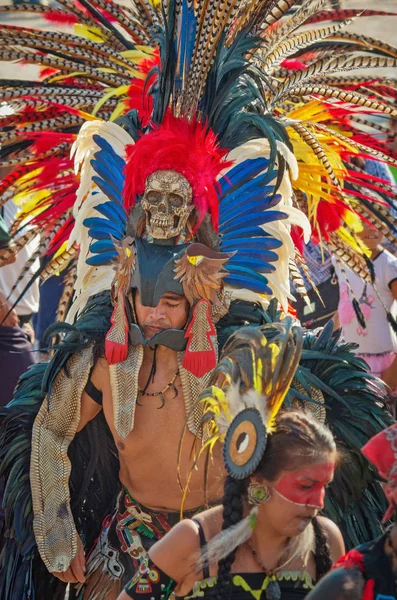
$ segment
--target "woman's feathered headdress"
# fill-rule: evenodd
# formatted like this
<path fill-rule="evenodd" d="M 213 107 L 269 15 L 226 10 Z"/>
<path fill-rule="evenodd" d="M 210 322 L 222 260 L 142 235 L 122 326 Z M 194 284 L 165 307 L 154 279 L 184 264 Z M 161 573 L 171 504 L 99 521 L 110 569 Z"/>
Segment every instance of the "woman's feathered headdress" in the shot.
<path fill-rule="evenodd" d="M 206 430 L 207 440 L 203 447 L 211 452 L 217 442 L 223 443 L 223 454 L 225 467 L 230 477 L 239 480 L 246 479 L 255 472 L 265 455 L 268 436 L 274 431 L 274 422 L 294 377 L 301 355 L 303 341 L 301 328 L 295 324 L 289 316 L 282 321 L 257 328 L 246 327 L 239 330 L 231 336 L 224 348 L 221 359 L 212 376 L 212 385 L 200 396 L 204 406 L 203 415 L 203 423 Z M 218 562 L 250 537 L 255 523 L 258 507 L 254 506 L 247 517 L 229 529 L 222 532 L 210 541 L 201 560 L 205 563 Z M 300 540 L 297 547 L 301 550 L 303 541 Z M 307 539 L 303 545 L 307 547 Z"/>

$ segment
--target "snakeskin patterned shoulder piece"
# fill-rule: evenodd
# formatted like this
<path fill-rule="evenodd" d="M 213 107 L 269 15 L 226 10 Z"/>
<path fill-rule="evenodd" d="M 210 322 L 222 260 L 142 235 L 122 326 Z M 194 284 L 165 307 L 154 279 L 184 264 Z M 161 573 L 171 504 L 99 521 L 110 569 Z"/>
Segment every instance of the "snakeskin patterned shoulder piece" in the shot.
<path fill-rule="evenodd" d="M 68 568 L 77 551 L 77 533 L 70 505 L 69 481 L 71 466 L 68 454 L 68 448 L 76 433 L 80 418 L 81 408 L 81 398 L 89 377 L 90 369 L 93 363 L 93 351 L 92 346 L 72 356 L 67 363 L 67 370 L 63 369 L 56 378 L 49 398 L 45 398 L 34 422 L 32 433 L 32 444 L 30 474 L 34 519 L 33 526 L 39 553 L 49 572 L 63 572 Z"/>
<path fill-rule="evenodd" d="M 143 358 L 143 345 L 135 345 L 129 347 L 127 358 L 123 361 L 109 365 L 110 380 L 112 396 L 114 422 L 116 430 L 120 437 L 124 438 L 133 430 L 137 395 L 138 397 L 138 377 Z"/>

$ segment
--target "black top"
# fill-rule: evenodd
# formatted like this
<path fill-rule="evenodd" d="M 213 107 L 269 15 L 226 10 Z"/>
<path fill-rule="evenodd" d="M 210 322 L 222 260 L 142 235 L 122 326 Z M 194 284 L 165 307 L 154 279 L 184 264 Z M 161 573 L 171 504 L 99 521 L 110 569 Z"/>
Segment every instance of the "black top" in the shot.
<path fill-rule="evenodd" d="M 282 597 L 278 600 L 300 600 L 306 597 L 309 592 L 314 587 L 314 583 L 309 573 L 305 571 L 284 571 L 272 576 L 268 576 L 263 573 L 231 573 L 231 584 L 232 588 L 230 598 L 238 600 L 268 600 L 271 589 L 277 581 Z M 196 583 L 191 591 L 185 598 L 185 600 L 200 598 L 214 597 L 214 588 L 217 584 L 217 577 L 209 577 L 209 569 L 207 566 L 203 571 L 204 579 Z M 198 519 L 193 519 L 198 526 L 200 539 L 200 545 L 202 550 L 206 543 L 205 535 L 201 524 Z M 270 596 L 270 598 L 275 598 L 278 596 Z"/>

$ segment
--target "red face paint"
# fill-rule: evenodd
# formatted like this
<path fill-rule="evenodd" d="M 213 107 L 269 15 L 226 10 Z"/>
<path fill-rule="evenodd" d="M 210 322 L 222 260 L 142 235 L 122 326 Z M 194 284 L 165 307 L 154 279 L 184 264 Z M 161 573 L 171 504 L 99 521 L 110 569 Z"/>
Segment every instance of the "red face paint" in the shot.
<path fill-rule="evenodd" d="M 325 463 L 319 463 L 304 467 L 294 471 L 284 473 L 273 487 L 277 493 L 289 501 L 301 506 L 308 506 L 320 509 L 324 507 L 324 500 L 326 491 L 325 488 L 333 478 L 335 465 L 332 461 Z"/>

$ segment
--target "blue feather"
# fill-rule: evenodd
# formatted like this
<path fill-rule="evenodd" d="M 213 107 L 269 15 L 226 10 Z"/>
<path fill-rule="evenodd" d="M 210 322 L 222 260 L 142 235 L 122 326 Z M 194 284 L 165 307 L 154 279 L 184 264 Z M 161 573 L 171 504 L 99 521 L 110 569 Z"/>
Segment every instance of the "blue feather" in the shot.
<path fill-rule="evenodd" d="M 176 36 L 176 43 L 178 43 L 178 37 L 179 39 L 179 48 L 176 48 L 177 64 L 179 64 L 179 83 L 182 83 L 187 71 L 190 67 L 193 55 L 196 37 L 197 27 L 197 20 L 194 11 L 194 6 L 192 2 L 190 9 L 187 0 L 182 0 L 181 5 L 181 9 L 179 25 L 179 36 Z"/>
<path fill-rule="evenodd" d="M 278 256 L 277 253 L 259 248 L 255 248 L 251 247 L 252 248 L 244 248 L 237 249 L 237 254 L 235 255 L 239 258 L 244 257 L 267 262 L 274 262 L 278 260 Z"/>
<path fill-rule="evenodd" d="M 249 202 L 243 203 L 243 206 L 238 206 L 233 210 L 229 212 L 225 215 L 220 213 L 220 218 L 219 220 L 220 224 L 224 225 L 235 220 L 239 220 L 241 223 L 241 217 L 249 213 L 256 213 L 267 210 L 277 205 L 282 199 L 281 195 L 277 194 L 273 196 L 266 196 L 256 201 Z"/>
<path fill-rule="evenodd" d="M 114 150 L 108 141 L 97 134 L 93 134 L 93 140 L 105 153 L 109 153 L 112 157 L 112 161 L 116 163 L 119 170 L 123 173 L 126 164 L 123 158 L 118 155 Z M 97 158 L 99 152 L 94 155 L 96 159 Z"/>
<path fill-rule="evenodd" d="M 253 272 L 251 274 L 249 271 L 244 273 L 240 271 L 235 268 L 231 268 L 228 274 L 224 279 L 225 283 L 231 286 L 239 288 L 246 288 L 252 291 L 257 293 L 262 294 L 272 295 L 272 290 L 267 284 L 267 279 L 264 277 Z"/>
<path fill-rule="evenodd" d="M 269 237 L 265 237 L 239 238 L 229 241 L 223 237 L 221 241 L 221 248 L 222 252 L 233 251 L 240 248 L 247 249 L 251 248 L 256 250 L 257 248 L 270 250 L 273 249 L 279 249 L 282 245 L 282 241 L 279 240 L 269 235 Z"/>
<path fill-rule="evenodd" d="M 110 252 L 106 252 L 99 254 L 94 255 L 85 260 L 88 265 L 95 266 L 99 266 L 107 264 L 113 261 L 118 255 L 116 251 L 108 251 Z"/>
<path fill-rule="evenodd" d="M 223 243 L 228 243 L 226 242 L 232 243 L 237 240 L 241 239 L 245 237 L 252 237 L 269 238 L 270 234 L 264 231 L 259 227 L 250 226 L 252 227 L 243 227 L 239 230 L 237 236 L 235 232 L 225 233 L 221 235 L 221 246 L 223 246 Z"/>
<path fill-rule="evenodd" d="M 103 229 L 99 229 L 94 227 L 88 230 L 88 235 L 94 239 L 99 240 L 108 240 L 110 239 L 110 235 L 112 235 L 115 239 L 120 240 L 124 237 L 122 234 L 110 232 L 111 231 L 106 231 Z"/>
<path fill-rule="evenodd" d="M 108 239 L 104 240 L 99 240 L 95 242 L 93 242 L 90 246 L 90 252 L 93 254 L 97 253 L 101 253 L 109 251 L 114 251 L 114 244 L 112 240 L 111 239 Z"/>
<path fill-rule="evenodd" d="M 229 191 L 245 182 L 246 180 L 256 176 L 267 168 L 269 163 L 268 159 L 260 157 L 261 158 L 248 159 L 232 168 L 218 181 L 221 188 L 221 196 L 224 196 Z"/>
<path fill-rule="evenodd" d="M 122 225 L 118 224 L 112 222 L 107 219 L 103 219 L 98 217 L 90 217 L 83 220 L 83 225 L 88 228 L 94 228 L 101 229 L 109 233 L 113 233 L 122 234 L 124 233 L 124 228 Z"/>
<path fill-rule="evenodd" d="M 96 210 L 101 214 L 106 217 L 111 221 L 116 221 L 114 222 L 120 221 L 124 226 L 127 221 L 127 216 L 124 208 L 117 203 L 111 202 L 107 202 L 95 206 L 95 210 Z"/>
<path fill-rule="evenodd" d="M 92 176 L 92 180 L 101 190 L 108 198 L 109 200 L 119 204 L 123 206 L 123 198 L 121 192 L 117 191 L 107 182 L 97 176 Z"/>
<path fill-rule="evenodd" d="M 243 257 L 236 254 L 230 259 L 227 264 L 228 270 L 230 266 L 237 267 L 248 268 L 258 273 L 271 273 L 277 270 L 275 266 L 261 260 L 257 258 Z"/>
<path fill-rule="evenodd" d="M 96 153 L 99 155 L 99 160 L 93 159 L 89 162 L 94 170 L 103 180 L 111 185 L 114 189 L 120 193 L 122 192 L 124 186 L 125 176 L 117 170 L 114 165 L 104 160 L 104 157 L 100 153 Z"/>
<path fill-rule="evenodd" d="M 268 211 L 257 213 L 252 214 L 250 217 L 239 223 L 235 221 L 226 226 L 220 224 L 219 230 L 221 234 L 239 231 L 243 225 L 245 229 L 248 225 L 249 226 L 261 225 L 279 220 L 288 218 L 288 214 L 278 211 L 268 210 Z"/>
<path fill-rule="evenodd" d="M 261 190 L 267 186 L 270 182 L 266 176 L 266 174 L 264 174 L 248 180 L 242 185 L 238 187 L 234 187 L 229 193 L 221 198 L 221 204 L 226 203 L 227 205 L 231 204 L 234 206 L 235 203 L 239 201 L 240 197 L 243 195 L 250 198 L 254 195 L 256 195 L 261 192 Z"/>
<path fill-rule="evenodd" d="M 248 202 L 252 204 L 262 202 L 265 209 L 266 200 L 271 203 L 274 192 L 274 186 L 266 186 L 264 187 L 258 187 L 257 191 L 242 194 L 238 194 L 232 199 L 228 197 L 220 204 L 220 213 L 224 219 L 232 212 L 234 212 L 245 206 Z"/>

